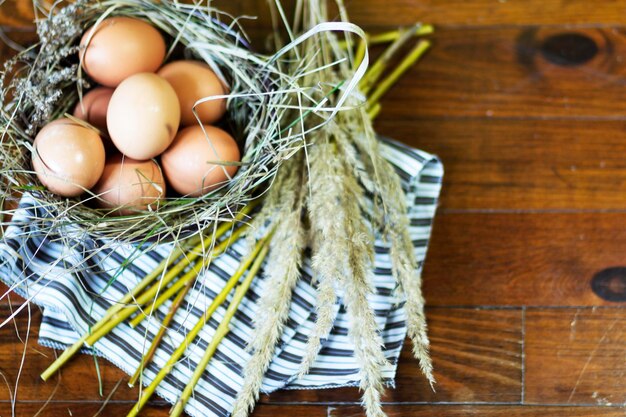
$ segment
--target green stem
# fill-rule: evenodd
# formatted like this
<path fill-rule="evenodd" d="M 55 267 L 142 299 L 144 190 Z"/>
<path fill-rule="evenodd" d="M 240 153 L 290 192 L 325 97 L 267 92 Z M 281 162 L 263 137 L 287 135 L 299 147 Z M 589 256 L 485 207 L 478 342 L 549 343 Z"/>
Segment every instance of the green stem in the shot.
<path fill-rule="evenodd" d="M 171 417 L 179 417 L 182 413 L 185 406 L 192 394 L 203 373 L 206 369 L 218 346 L 229 331 L 230 327 L 230 323 L 257 273 L 261 266 L 269 250 L 269 243 L 265 241 L 261 250 L 255 260 L 243 283 L 236 289 L 234 296 L 227 309 L 227 310 L 201 360 L 197 365 L 192 376 L 170 414 Z"/>
<path fill-rule="evenodd" d="M 134 405 L 126 417 L 136 417 L 141 410 L 146 404 L 162 380 L 166 377 L 176 364 L 187 348 L 193 341 L 218 307 L 226 300 L 227 296 L 257 256 L 261 249 L 265 240 L 258 242 L 254 250 L 242 262 L 239 267 L 226 284 L 222 290 L 211 303 L 204 314 L 187 334 L 183 341 L 173 353 L 164 366 L 162 367 L 153 380 L 143 391 L 136 405 Z"/>
<path fill-rule="evenodd" d="M 380 99 L 398 80 L 404 73 L 420 59 L 432 44 L 427 40 L 421 40 L 411 51 L 393 71 L 390 75 L 386 78 L 377 86 L 369 97 L 367 103 L 369 108 L 373 109 Z"/>
<path fill-rule="evenodd" d="M 362 62 L 364 58 L 366 51 L 368 47 L 369 37 L 367 35 L 365 39 L 361 38 L 359 41 L 355 55 L 354 60 L 354 67 L 357 68 Z"/>
<path fill-rule="evenodd" d="M 372 106 L 368 108 L 367 113 L 370 119 L 373 120 L 378 116 L 382 108 L 380 103 L 376 102 Z"/>
<path fill-rule="evenodd" d="M 236 230 L 224 241 L 219 244 L 212 252 L 212 256 L 205 257 L 202 261 L 195 263 L 190 270 L 181 278 L 169 288 L 162 293 L 155 301 L 154 298 L 149 299 L 146 303 L 138 304 L 141 305 L 151 303 L 151 308 L 149 314 L 147 314 L 140 312 L 138 316 L 130 322 L 131 327 L 135 327 L 145 319 L 153 314 L 153 311 L 157 309 L 181 290 L 190 280 L 193 281 L 200 271 L 210 263 L 215 257 L 220 255 L 229 247 L 231 243 L 235 241 L 246 231 L 249 226 L 244 224 Z"/>
<path fill-rule="evenodd" d="M 133 290 L 128 293 L 120 300 L 106 311 L 102 318 L 90 328 L 88 333 L 84 334 L 80 339 L 62 353 L 54 363 L 64 363 L 68 360 L 82 348 L 86 340 L 93 332 L 97 331 L 134 299 L 147 287 L 174 261 L 183 254 L 183 248 L 177 247 L 172 251 L 170 255 L 161 262 L 152 272 L 145 276 Z M 57 371 L 52 365 L 41 374 L 41 378 L 45 381 Z"/>
<path fill-rule="evenodd" d="M 190 261 L 191 256 L 187 256 L 180 261 L 162 280 L 161 285 L 154 285 L 145 292 L 137 297 L 135 304 L 122 307 L 116 311 L 113 315 L 108 314 L 106 320 L 102 319 L 97 327 L 91 332 L 84 335 L 53 362 L 41 375 L 42 379 L 46 380 L 55 373 L 77 353 L 81 349 L 83 345 L 91 346 L 108 333 L 120 323 L 125 320 L 138 310 L 140 306 L 149 303 L 158 293 L 160 289 L 168 284 L 187 266 Z M 236 230 L 227 238 L 218 244 L 208 256 L 204 262 L 194 264 L 191 270 L 184 275 L 176 284 L 180 290 L 188 280 L 192 280 L 210 260 L 218 256 L 225 251 L 233 240 L 236 240 L 248 225 L 244 225 Z M 199 255 L 194 255 L 194 259 Z"/>
<path fill-rule="evenodd" d="M 142 359 L 141 363 L 129 381 L 127 386 L 133 387 L 139 379 L 144 369 L 151 361 L 164 335 L 167 328 L 173 319 L 177 311 L 181 305 L 186 295 L 193 286 L 193 281 L 190 280 L 180 293 L 176 297 L 173 301 L 172 306 L 163 320 L 160 327 L 151 344 L 149 349 Z"/>
<path fill-rule="evenodd" d="M 359 83 L 359 87 L 362 93 L 367 95 L 373 86 L 379 79 L 389 62 L 402 46 L 411 39 L 414 29 L 412 28 L 402 30 L 400 36 L 387 48 L 376 62 L 370 67 L 368 71 Z"/>
<path fill-rule="evenodd" d="M 369 35 L 368 44 L 370 45 L 374 45 L 392 42 L 396 40 L 400 37 L 401 31 L 399 30 L 395 30 L 373 35 Z M 429 24 L 417 24 L 415 29 L 414 36 L 421 36 L 428 35 L 434 33 L 434 27 Z M 348 45 L 346 41 L 339 41 L 339 46 L 342 48 L 348 48 Z"/>
<path fill-rule="evenodd" d="M 370 45 L 392 42 L 398 39 L 401 34 L 401 30 L 392 31 L 386 32 L 371 36 L 369 41 Z M 421 36 L 430 34 L 434 33 L 434 29 L 432 25 L 426 24 L 417 24 L 414 31 L 413 36 Z"/>

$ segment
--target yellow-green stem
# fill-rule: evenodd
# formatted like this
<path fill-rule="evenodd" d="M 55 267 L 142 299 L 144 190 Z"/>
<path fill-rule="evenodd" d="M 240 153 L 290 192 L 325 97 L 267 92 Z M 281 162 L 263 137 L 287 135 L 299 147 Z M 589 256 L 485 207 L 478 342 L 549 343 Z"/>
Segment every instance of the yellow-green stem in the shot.
<path fill-rule="evenodd" d="M 401 31 L 399 38 L 390 45 L 370 68 L 361 80 L 359 84 L 359 88 L 362 93 L 367 95 L 373 86 L 378 80 L 384 71 L 389 61 L 404 44 L 411 39 L 414 28 L 409 28 Z"/>
<path fill-rule="evenodd" d="M 227 309 L 227 310 L 201 360 L 197 365 L 192 376 L 170 414 L 171 417 L 179 417 L 182 413 L 185 406 L 192 394 L 199 380 L 206 369 L 218 346 L 229 331 L 230 327 L 230 323 L 239 306 L 264 260 L 269 249 L 269 244 L 265 242 L 249 272 L 244 281 L 236 290 L 232 300 Z"/>
<path fill-rule="evenodd" d="M 80 350 L 83 345 L 91 346 L 108 333 L 120 323 L 129 317 L 143 305 L 154 299 L 158 292 L 173 280 L 177 275 L 189 262 L 189 257 L 185 257 L 171 270 L 178 272 L 175 274 L 168 272 L 162 280 L 161 285 L 154 285 L 136 298 L 136 303 L 128 306 L 124 306 L 108 317 L 106 321 L 101 321 L 100 325 L 93 331 L 84 335 L 52 363 L 41 375 L 42 379 L 46 380 L 56 372 Z M 236 240 L 248 226 L 244 224 L 227 238 L 220 242 L 207 257 L 205 262 L 195 264 L 192 268 L 180 281 L 184 280 L 184 284 L 189 280 L 194 278 L 200 271 L 203 265 L 211 259 L 222 254 L 230 244 L 232 240 Z M 179 268 L 180 263 L 186 265 Z"/>
<path fill-rule="evenodd" d="M 80 339 L 62 353 L 54 363 L 64 363 L 68 360 L 80 350 L 89 336 L 94 332 L 98 330 L 127 305 L 142 291 L 147 287 L 168 267 L 170 263 L 174 261 L 183 254 L 184 248 L 179 246 L 174 249 L 167 258 L 160 262 L 158 266 L 141 280 L 135 287 L 120 300 L 106 311 L 102 318 L 91 327 L 88 333 L 84 334 Z M 51 366 L 41 374 L 41 378 L 45 381 L 57 371 Z"/>
<path fill-rule="evenodd" d="M 185 297 L 193 286 L 193 281 L 190 280 L 173 301 L 171 306 L 167 314 L 164 318 L 157 333 L 154 338 L 148 350 L 145 355 L 143 355 L 140 365 L 128 382 L 128 387 L 133 387 L 140 378 L 144 368 L 150 363 L 164 335 L 166 330 L 173 319 L 177 311 L 182 304 Z"/>
<path fill-rule="evenodd" d="M 129 325 L 134 328 L 138 325 L 144 320 L 151 316 L 154 312 L 152 311 L 148 315 L 143 313 L 140 311 L 133 319 L 129 321 Z M 187 288 L 192 288 L 194 280 L 187 280 L 184 286 L 181 291 L 177 293 L 174 299 L 175 301 L 184 291 L 185 293 L 188 291 Z M 159 300 L 157 299 L 154 306 L 151 310 L 156 311 L 163 303 L 156 305 Z M 159 298 L 165 294 L 164 292 Z"/>
<path fill-rule="evenodd" d="M 392 72 L 392 73 L 379 84 L 368 98 L 368 108 L 373 110 L 375 106 L 383 95 L 392 87 L 405 72 L 419 60 L 430 46 L 432 44 L 427 40 L 421 40 L 410 52 Z"/>
<path fill-rule="evenodd" d="M 398 39 L 400 36 L 401 30 L 395 30 L 373 35 L 369 35 L 368 45 L 375 45 L 392 42 Z M 422 24 L 417 26 L 413 36 L 423 36 L 428 35 L 434 33 L 434 26 L 427 24 Z M 349 44 L 345 41 L 339 41 L 339 46 L 342 48 L 347 48 Z"/>
<path fill-rule="evenodd" d="M 368 38 L 367 35 L 365 39 L 361 38 L 359 41 L 355 55 L 354 60 L 354 67 L 357 68 L 362 62 L 364 58 L 368 45 Z"/>
<path fill-rule="evenodd" d="M 401 31 L 397 30 L 393 31 L 386 32 L 371 36 L 369 42 L 370 45 L 373 45 L 385 43 L 392 42 L 396 40 L 400 37 Z M 413 36 L 422 36 L 434 33 L 434 26 L 427 24 L 419 24 L 415 29 Z"/>
<path fill-rule="evenodd" d="M 203 261 L 195 263 L 188 272 L 179 279 L 158 298 L 160 299 L 167 295 L 167 300 L 182 289 L 189 281 L 193 281 L 206 265 L 207 265 L 216 257 L 222 254 L 230 245 L 232 241 L 237 239 L 248 226 L 244 224 L 236 230 L 228 237 L 221 242 L 205 257 Z M 158 293 L 161 288 L 155 285 L 146 292 L 139 296 L 135 305 L 130 305 L 112 317 L 109 322 L 100 327 L 97 331 L 88 336 L 85 342 L 86 345 L 91 346 L 108 333 L 120 323 L 129 317 L 143 305 L 149 303 Z"/>
<path fill-rule="evenodd" d="M 160 383 L 169 373 L 204 326 L 214 312 L 225 300 L 232 289 L 239 281 L 239 280 L 259 253 L 265 242 L 265 240 L 258 242 L 255 248 L 242 262 L 236 271 L 210 305 L 203 316 L 187 334 L 183 341 L 160 370 L 152 381 L 143 391 L 138 401 L 132 408 L 126 417 L 136 417 L 151 397 Z"/>
<path fill-rule="evenodd" d="M 146 314 L 140 311 L 138 316 L 130 322 L 131 327 L 135 327 L 146 318 L 152 315 L 154 310 L 158 308 L 180 291 L 186 284 L 190 280 L 195 279 L 199 272 L 211 262 L 213 258 L 220 255 L 229 247 L 231 243 L 239 238 L 244 231 L 248 228 L 248 224 L 243 224 L 237 229 L 226 239 L 214 248 L 211 255 L 196 263 L 192 267 L 188 272 L 169 288 L 164 291 L 157 299 L 151 298 L 144 303 L 136 303 L 140 305 L 151 303 L 150 313 Z"/>
<path fill-rule="evenodd" d="M 376 118 L 379 114 L 382 108 L 382 107 L 379 102 L 375 103 L 367 110 L 367 111 L 369 118 L 372 120 L 376 119 Z"/>
<path fill-rule="evenodd" d="M 182 247 L 177 247 L 168 258 L 163 260 L 156 269 L 146 276 L 142 282 L 151 277 L 150 281 L 145 285 L 140 288 L 136 287 L 131 295 L 130 293 L 123 299 L 127 301 L 119 304 L 127 304 L 132 300 L 136 298 L 137 294 L 144 289 L 157 277 L 162 275 L 163 271 L 174 263 L 183 255 L 185 255 L 176 265 L 173 270 L 168 270 L 167 274 L 162 277 L 161 288 L 165 282 L 169 282 L 176 276 L 192 261 L 202 254 L 206 246 L 205 239 L 209 238 L 214 242 L 221 238 L 224 234 L 231 230 L 234 224 L 243 220 L 249 213 L 252 209 L 258 205 L 258 201 L 256 200 L 249 203 L 237 214 L 232 222 L 224 222 L 209 236 L 204 236 L 201 234 L 191 239 L 189 244 Z M 105 321 L 104 318 L 99 321 Z"/>

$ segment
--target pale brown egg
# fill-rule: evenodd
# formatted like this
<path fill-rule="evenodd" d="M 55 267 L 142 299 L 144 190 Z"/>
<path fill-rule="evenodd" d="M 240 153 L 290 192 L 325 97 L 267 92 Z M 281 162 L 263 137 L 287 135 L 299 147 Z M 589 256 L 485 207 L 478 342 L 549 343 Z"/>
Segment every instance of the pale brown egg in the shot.
<path fill-rule="evenodd" d="M 100 207 L 114 209 L 114 213 L 120 215 L 127 215 L 147 210 L 157 210 L 161 201 L 165 198 L 166 190 L 166 185 L 160 168 L 154 160 L 138 161 L 118 154 L 108 158 L 101 178 L 92 191 L 98 198 L 97 203 Z"/>
<path fill-rule="evenodd" d="M 219 165 L 214 162 L 240 162 L 240 152 L 236 142 L 228 133 L 216 127 L 205 125 L 206 137 L 200 125 L 185 128 L 179 132 L 171 146 L 161 156 L 162 167 L 169 184 L 180 194 L 192 196 L 200 196 L 207 193 L 224 184 L 237 172 L 239 166 L 231 165 Z"/>
<path fill-rule="evenodd" d="M 82 100 L 77 103 L 74 109 L 73 116 L 85 121 L 97 128 L 105 134 L 107 130 L 106 121 L 106 116 L 109 103 L 115 89 L 104 87 L 98 87 L 91 90 L 84 95 Z"/>
<path fill-rule="evenodd" d="M 82 100 L 77 103 L 73 112 L 73 116 L 87 122 L 101 131 L 101 137 L 107 153 L 114 152 L 115 148 L 109 137 L 106 122 L 106 116 L 109 103 L 113 93 L 114 89 L 106 87 L 96 87 L 85 94 Z"/>
<path fill-rule="evenodd" d="M 33 167 L 39 180 L 53 193 L 67 197 L 73 197 L 79 195 L 96 184 L 103 171 L 105 160 L 105 153 L 101 138 L 96 131 L 69 119 L 63 118 L 47 124 L 39 133 L 34 140 L 34 152 L 32 158 Z"/>
<path fill-rule="evenodd" d="M 181 110 L 181 124 L 186 127 L 199 123 L 193 112 L 193 106 L 198 100 L 213 96 L 224 95 L 227 90 L 221 81 L 207 64 L 196 61 L 176 61 L 166 65 L 159 70 L 158 74 L 168 81 L 173 87 L 179 99 Z M 204 101 L 195 108 L 202 124 L 211 124 L 219 120 L 226 111 L 226 99 L 222 98 Z"/>
<path fill-rule="evenodd" d="M 124 155 L 137 160 L 147 160 L 160 154 L 171 144 L 177 132 L 180 122 L 180 107 L 175 91 L 167 81 L 153 73 L 143 73 L 134 75 L 123 81 L 116 89 L 110 101 L 107 116 L 107 125 L 110 136 L 114 144 Z"/>
<path fill-rule="evenodd" d="M 144 72 L 155 72 L 161 65 L 165 57 L 166 47 L 163 37 L 157 29 L 150 24 L 142 20 L 126 17 L 113 17 L 104 20 L 99 24 L 88 29 L 82 37 L 80 54 L 82 67 L 94 80 L 103 85 L 114 88 L 131 75 Z"/>

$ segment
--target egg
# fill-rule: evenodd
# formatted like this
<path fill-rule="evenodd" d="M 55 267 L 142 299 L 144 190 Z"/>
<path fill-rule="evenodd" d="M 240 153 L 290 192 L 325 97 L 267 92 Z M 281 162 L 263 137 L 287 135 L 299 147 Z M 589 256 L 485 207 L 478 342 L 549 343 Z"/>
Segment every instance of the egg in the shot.
<path fill-rule="evenodd" d="M 114 214 L 127 215 L 150 209 L 156 210 L 166 194 L 166 185 L 159 165 L 153 160 L 139 161 L 117 154 L 108 158 L 101 178 L 92 191 L 98 197 L 97 204 L 104 208 L 116 209 Z"/>
<path fill-rule="evenodd" d="M 147 160 L 160 154 L 171 144 L 177 132 L 180 122 L 180 106 L 175 92 L 171 85 L 161 77 L 152 73 L 143 73 L 134 75 L 125 80 L 116 88 L 110 101 L 107 116 L 107 126 L 109 134 L 114 144 L 122 153 L 131 158 L 139 160 Z"/>
<path fill-rule="evenodd" d="M 196 61 L 174 61 L 162 67 L 157 74 L 161 76 L 171 84 L 176 92 L 181 106 L 181 124 L 185 126 L 198 125 L 198 121 L 193 113 L 193 107 L 198 100 L 213 96 L 224 95 L 227 90 L 221 81 L 207 64 Z M 196 110 L 202 124 L 211 124 L 219 120 L 226 111 L 226 99 L 222 98 L 205 101 L 197 106 Z"/>
<path fill-rule="evenodd" d="M 135 74 L 145 72 L 155 72 L 161 65 L 165 57 L 166 49 L 164 38 L 156 28 L 142 20 L 126 17 L 112 17 L 104 20 L 100 23 L 89 28 L 83 35 L 80 45 L 80 55 L 82 68 L 96 81 L 104 86 L 113 87 L 118 85 L 125 79 Z"/>
<path fill-rule="evenodd" d="M 32 160 L 34 170 L 41 183 L 54 193 L 66 197 L 73 197 L 79 195 L 96 184 L 104 170 L 105 156 L 104 146 L 100 137 L 96 131 L 69 119 L 63 118 L 47 124 L 37 135 L 33 144 L 34 149 Z"/>
<path fill-rule="evenodd" d="M 108 137 L 106 121 L 106 117 L 109 103 L 115 89 L 104 87 L 97 87 L 86 93 L 83 97 L 76 105 L 73 112 L 73 116 L 87 122 L 100 130 L 103 134 L 107 135 L 102 138 L 106 150 L 109 150 L 113 145 Z"/>
<path fill-rule="evenodd" d="M 197 197 L 212 191 L 229 180 L 239 170 L 237 165 L 225 165 L 215 164 L 215 162 L 240 162 L 240 152 L 236 142 L 227 132 L 213 126 L 205 125 L 206 137 L 200 125 L 186 127 L 180 131 L 172 144 L 161 156 L 161 161 L 165 176 L 172 188 L 181 194 Z"/>

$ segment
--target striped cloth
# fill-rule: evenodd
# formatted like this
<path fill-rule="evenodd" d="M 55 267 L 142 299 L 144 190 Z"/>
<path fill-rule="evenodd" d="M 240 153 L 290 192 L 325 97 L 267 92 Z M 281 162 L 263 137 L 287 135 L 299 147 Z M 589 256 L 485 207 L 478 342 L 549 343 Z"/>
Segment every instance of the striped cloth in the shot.
<path fill-rule="evenodd" d="M 46 215 L 45 207 L 37 206 L 33 198 L 25 194 L 0 246 L 0 277 L 19 294 L 44 308 L 39 343 L 48 347 L 63 349 L 88 330 L 114 301 L 118 300 L 170 252 L 171 244 L 164 244 L 137 258 L 126 268 L 119 268 L 124 261 L 135 257 L 134 247 L 88 238 L 77 231 L 73 237 L 40 234 L 32 220 Z M 287 325 L 261 388 L 267 393 L 280 389 L 307 389 L 358 386 L 359 374 L 347 330 L 352 324 L 341 302 L 336 305 L 334 326 L 308 375 L 302 378 L 296 376 L 306 343 L 314 325 L 316 296 L 309 263 L 305 262 L 302 278 L 295 289 Z M 228 416 L 242 381 L 242 366 L 249 358 L 245 343 L 251 338 L 256 304 L 265 284 L 262 273 L 254 282 L 232 321 L 231 330 L 218 348 L 185 409 L 191 417 Z M 381 150 L 400 174 L 409 204 L 410 232 L 421 267 L 425 257 L 443 174 L 442 165 L 434 156 L 385 139 Z M 245 248 L 243 241 L 237 241 L 226 253 L 215 260 L 186 297 L 151 364 L 145 369 L 143 383 L 149 383 L 200 316 L 238 266 Z M 384 350 L 390 364 L 383 371 L 388 384 L 393 386 L 397 360 L 406 334 L 405 312 L 395 297 L 387 244 L 377 240 L 374 282 L 377 292 L 370 300 L 385 343 Z M 105 358 L 129 374 L 134 372 L 155 333 L 169 306 L 167 302 L 154 316 L 134 329 L 125 324 L 119 325 L 106 337 L 97 342 L 92 353 Z M 174 403 L 190 377 L 225 313 L 230 298 L 215 313 L 178 364 L 158 388 L 157 393 L 167 401 Z"/>

